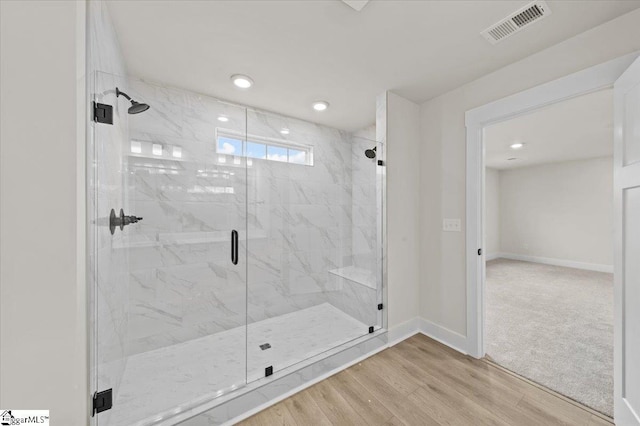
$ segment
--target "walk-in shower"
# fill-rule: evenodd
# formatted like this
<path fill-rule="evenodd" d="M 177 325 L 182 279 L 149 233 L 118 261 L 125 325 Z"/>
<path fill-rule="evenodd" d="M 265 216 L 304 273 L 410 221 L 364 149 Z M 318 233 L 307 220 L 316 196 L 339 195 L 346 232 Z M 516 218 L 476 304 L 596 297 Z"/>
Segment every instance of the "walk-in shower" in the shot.
<path fill-rule="evenodd" d="M 112 408 L 97 415 L 98 425 L 126 426 L 162 423 L 171 424 L 172 416 L 203 404 L 210 404 L 301 368 L 376 332 L 383 326 L 382 257 L 382 167 L 361 155 L 365 150 L 380 154 L 384 145 L 349 132 L 228 103 L 193 93 L 100 72 L 93 76 L 92 101 L 114 106 L 114 124 L 92 123 L 89 176 L 91 209 L 91 271 L 94 278 L 94 371 L 97 390 L 111 390 Z M 120 94 L 134 104 L 128 110 L 117 103 Z M 130 115 L 133 107 L 152 105 L 144 114 Z"/>

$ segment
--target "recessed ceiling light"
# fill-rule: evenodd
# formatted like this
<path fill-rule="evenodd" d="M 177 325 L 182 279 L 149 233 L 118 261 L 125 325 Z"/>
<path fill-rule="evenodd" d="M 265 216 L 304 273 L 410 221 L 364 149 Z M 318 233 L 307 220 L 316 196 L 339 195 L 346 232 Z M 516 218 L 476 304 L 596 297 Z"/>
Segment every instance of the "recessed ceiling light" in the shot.
<path fill-rule="evenodd" d="M 325 101 L 317 101 L 312 104 L 313 109 L 317 111 L 324 111 L 329 107 L 329 103 Z"/>
<path fill-rule="evenodd" d="M 519 149 L 523 147 L 525 145 L 522 143 L 513 143 L 515 144 L 511 144 L 510 147 L 512 149 Z"/>
<path fill-rule="evenodd" d="M 284 135 L 288 135 L 290 132 L 291 131 L 287 128 L 282 128 L 280 132 L 280 133 Z"/>
<path fill-rule="evenodd" d="M 222 115 L 218 117 L 218 121 L 224 122 L 228 122 L 229 120 L 229 118 L 223 115 Z"/>
<path fill-rule="evenodd" d="M 246 89 L 251 87 L 253 84 L 253 80 L 249 77 L 245 75 L 240 74 L 236 74 L 231 76 L 231 79 L 234 85 L 240 88 Z"/>

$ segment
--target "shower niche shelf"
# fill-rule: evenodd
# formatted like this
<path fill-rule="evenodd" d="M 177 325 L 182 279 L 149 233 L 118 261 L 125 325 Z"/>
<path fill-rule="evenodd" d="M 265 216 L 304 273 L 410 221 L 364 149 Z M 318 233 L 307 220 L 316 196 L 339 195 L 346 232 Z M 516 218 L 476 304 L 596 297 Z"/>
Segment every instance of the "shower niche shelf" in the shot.
<path fill-rule="evenodd" d="M 371 271 L 366 269 L 353 266 L 344 267 L 331 270 L 329 270 L 329 273 L 348 280 L 357 284 L 373 289 L 377 288 L 375 275 Z"/>

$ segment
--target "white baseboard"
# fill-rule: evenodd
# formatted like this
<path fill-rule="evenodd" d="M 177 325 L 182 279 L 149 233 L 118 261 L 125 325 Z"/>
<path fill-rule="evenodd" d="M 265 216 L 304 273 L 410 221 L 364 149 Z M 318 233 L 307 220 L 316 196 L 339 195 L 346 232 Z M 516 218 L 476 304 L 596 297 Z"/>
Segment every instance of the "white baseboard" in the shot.
<path fill-rule="evenodd" d="M 494 260 L 500 258 L 501 256 L 502 258 L 501 253 L 490 253 L 485 256 L 485 260 L 488 261 Z"/>
<path fill-rule="evenodd" d="M 545 264 L 580 269 L 601 272 L 613 273 L 613 266 L 609 265 L 580 262 L 569 260 L 558 259 L 524 255 L 512 253 L 499 253 L 492 255 L 496 258 L 501 258 Z M 490 260 L 488 256 L 486 260 Z"/>
<path fill-rule="evenodd" d="M 419 316 L 393 327 L 389 329 L 387 334 L 388 338 L 388 346 L 390 347 L 420 332 L 421 331 L 420 324 L 420 320 Z"/>
<path fill-rule="evenodd" d="M 468 341 L 467 337 L 423 318 L 419 318 L 419 322 L 420 332 L 428 337 L 429 337 L 464 354 L 468 354 L 470 352 L 466 349 L 468 346 Z"/>
<path fill-rule="evenodd" d="M 420 333 L 450 347 L 455 350 L 464 354 L 469 354 L 467 349 L 468 345 L 466 337 L 458 333 L 420 317 L 416 317 L 399 325 L 392 328 L 388 331 L 388 346 L 391 347 L 416 334 Z"/>

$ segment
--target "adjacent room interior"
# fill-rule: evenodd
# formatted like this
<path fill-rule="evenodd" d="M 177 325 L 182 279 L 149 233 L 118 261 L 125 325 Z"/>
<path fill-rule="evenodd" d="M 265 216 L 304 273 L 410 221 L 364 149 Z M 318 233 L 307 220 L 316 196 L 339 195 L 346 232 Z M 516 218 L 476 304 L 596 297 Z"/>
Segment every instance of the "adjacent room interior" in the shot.
<path fill-rule="evenodd" d="M 613 104 L 611 88 L 557 103 L 485 128 L 485 210 L 484 215 L 486 248 L 485 309 L 485 347 L 488 359 L 507 369 L 609 416 L 613 413 Z"/>

